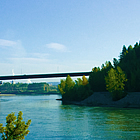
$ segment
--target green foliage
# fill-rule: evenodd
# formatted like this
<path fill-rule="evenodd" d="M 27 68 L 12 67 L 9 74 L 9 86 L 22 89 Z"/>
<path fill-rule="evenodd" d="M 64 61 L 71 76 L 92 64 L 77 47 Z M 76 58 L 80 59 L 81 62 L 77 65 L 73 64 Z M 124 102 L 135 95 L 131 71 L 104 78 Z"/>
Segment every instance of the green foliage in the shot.
<path fill-rule="evenodd" d="M 92 91 L 94 92 L 101 91 L 105 91 L 106 90 L 105 86 L 104 73 L 105 75 L 104 71 L 95 71 L 91 72 L 91 74 L 89 76 L 89 84 L 91 88 Z"/>
<path fill-rule="evenodd" d="M 72 99 L 73 97 L 72 93 L 71 95 L 74 86 L 75 84 L 75 83 L 70 76 L 69 74 L 66 79 L 67 80 L 61 80 L 61 82 L 58 86 L 58 88 L 61 94 L 62 94 L 62 98 L 66 100 Z"/>
<path fill-rule="evenodd" d="M 60 85 L 58 87 L 63 99 L 74 100 L 82 100 L 87 97 L 91 95 L 94 92 L 103 92 L 109 90 L 112 94 L 113 100 L 118 100 L 123 97 L 126 96 L 126 92 L 123 91 L 135 91 L 140 92 L 140 46 L 140 42 L 134 45 L 134 47 L 133 48 L 130 44 L 128 48 L 128 50 L 124 44 L 121 54 L 120 52 L 119 60 L 118 61 L 115 57 L 113 60 L 113 67 L 110 61 L 106 61 L 105 64 L 102 64 L 101 69 L 98 67 L 94 67 L 91 72 L 89 76 L 89 78 L 87 81 L 84 76 L 83 79 L 78 78 L 75 82 L 77 84 L 73 84 L 72 80 L 68 80 L 67 78 L 67 83 L 66 85 L 66 80 L 61 81 Z M 126 78 L 127 75 L 127 80 Z"/>
<path fill-rule="evenodd" d="M 49 87 L 49 84 L 45 82 L 37 83 L 29 83 L 31 84 L 24 83 L 20 83 L 12 84 L 8 82 L 5 83 L 4 82 L 1 86 L 0 84 L 0 92 L 3 93 L 23 94 L 30 93 L 36 94 L 45 93 L 43 94 L 52 92 L 54 93 L 58 93 L 58 87 L 56 86 L 50 85 Z"/>
<path fill-rule="evenodd" d="M 48 93 L 59 93 L 58 86 L 56 85 L 50 85 L 46 87 L 48 92 L 46 93 L 50 92 Z"/>
<path fill-rule="evenodd" d="M 83 75 L 82 79 L 79 78 L 74 82 L 69 75 L 68 75 L 66 79 L 67 80 L 61 80 L 61 82 L 58 86 L 58 88 L 61 94 L 62 94 L 62 98 L 63 100 L 72 101 L 79 101 L 83 100 L 92 94 L 92 90 L 91 92 L 90 87 L 88 83 L 88 79 L 84 76 Z"/>
<path fill-rule="evenodd" d="M 125 52 L 129 52 L 127 53 L 122 58 L 120 54 L 120 61 L 118 65 L 119 66 L 120 66 L 125 73 L 126 73 L 128 81 L 125 87 L 126 90 L 128 91 L 132 91 L 139 92 L 140 90 L 140 73 L 139 75 L 140 71 L 140 43 L 136 43 L 133 48 L 130 44 L 128 48 L 127 50 L 126 48 Z M 123 54 L 122 52 L 121 54 Z"/>
<path fill-rule="evenodd" d="M 108 70 L 109 70 L 113 67 L 110 61 L 106 61 L 105 64 L 102 64 L 101 69 L 98 67 L 94 67 L 92 70 L 92 71 L 89 76 L 89 83 L 90 87 L 93 92 L 102 92 L 106 91 L 106 86 L 104 77 L 107 75 Z"/>
<path fill-rule="evenodd" d="M 25 139 L 25 135 L 26 137 L 29 132 L 28 127 L 29 127 L 31 123 L 31 119 L 30 121 L 29 119 L 25 125 L 25 122 L 21 120 L 23 120 L 22 115 L 24 114 L 20 111 L 19 110 L 18 116 L 16 119 L 15 113 L 12 113 L 8 114 L 7 118 L 6 116 L 6 127 L 3 127 L 3 124 L 0 124 L 0 133 L 2 133 L 2 140 L 11 140 L 15 139 L 16 140 L 20 140 Z"/>
<path fill-rule="evenodd" d="M 81 101 L 87 98 L 93 94 L 92 90 L 90 88 L 89 84 L 85 85 L 81 85 L 77 87 L 75 85 L 73 92 L 73 94 L 75 95 L 74 98 L 75 96 L 75 101 Z"/>
<path fill-rule="evenodd" d="M 48 92 L 48 88 L 46 88 L 50 86 L 46 83 L 44 82 L 40 82 L 42 83 L 32 83 L 28 85 L 28 91 L 39 92 Z"/>
<path fill-rule="evenodd" d="M 128 52 L 132 51 L 133 49 L 134 48 L 130 45 L 128 48 Z"/>
<path fill-rule="evenodd" d="M 112 67 L 108 73 L 108 76 L 105 77 L 106 85 L 108 91 L 111 92 L 116 91 L 120 91 L 124 90 L 124 88 L 125 84 L 124 84 L 127 80 L 125 75 L 121 68 L 118 66 L 117 65 L 117 69 L 113 69 Z"/>
<path fill-rule="evenodd" d="M 108 76 L 105 77 L 106 85 L 108 91 L 111 92 L 115 91 L 116 90 L 117 82 L 118 84 L 117 79 L 117 74 L 116 69 L 115 71 L 112 67 L 108 73 Z"/>
<path fill-rule="evenodd" d="M 113 101 L 117 101 L 123 98 L 127 95 L 127 92 L 123 91 L 114 91 L 110 94 L 112 95 L 112 99 Z"/>
<path fill-rule="evenodd" d="M 66 93 L 68 94 L 74 86 L 75 84 L 75 82 L 71 79 L 72 78 L 68 75 L 66 79 L 67 80 L 61 79 L 60 85 L 59 83 L 58 88 L 60 92 L 62 95 Z"/>
<path fill-rule="evenodd" d="M 121 51 L 119 58 L 120 56 L 119 60 L 115 59 L 113 61 L 115 70 L 117 67 L 118 66 L 124 71 L 126 75 L 128 80 L 127 81 L 127 82 L 125 86 L 125 90 L 128 91 L 140 92 L 140 85 L 139 87 L 140 83 L 140 43 L 136 43 L 133 48 L 130 44 L 127 49 L 126 46 L 123 46 L 122 53 Z"/>
<path fill-rule="evenodd" d="M 118 68 L 117 67 L 119 63 L 119 61 L 115 58 L 113 58 L 113 62 L 114 68 Z"/>
<path fill-rule="evenodd" d="M 66 79 L 65 86 L 65 90 L 66 92 L 70 92 L 73 87 L 74 87 L 75 83 L 70 76 L 69 74 Z"/>
<path fill-rule="evenodd" d="M 86 75 L 83 75 L 82 80 L 82 85 L 87 85 L 88 83 L 88 79 L 84 76 Z"/>
<path fill-rule="evenodd" d="M 60 92 L 62 95 L 65 94 L 65 85 L 66 81 L 62 79 L 61 80 L 61 81 L 59 85 L 58 84 L 58 88 Z"/>
<path fill-rule="evenodd" d="M 117 69 L 115 69 L 111 68 L 108 72 L 108 75 L 105 77 L 106 85 L 107 90 L 112 93 L 113 100 L 117 100 L 122 98 L 123 96 L 125 83 L 127 80 L 125 75 L 121 68 L 118 66 L 117 65 Z"/>
<path fill-rule="evenodd" d="M 120 61 L 125 57 L 128 52 L 128 50 L 127 50 L 125 45 L 124 44 L 122 51 L 122 53 L 120 55 Z"/>
<path fill-rule="evenodd" d="M 75 84 L 79 86 L 83 84 L 82 79 L 81 78 L 76 78 L 78 79 L 74 81 L 77 83 Z"/>

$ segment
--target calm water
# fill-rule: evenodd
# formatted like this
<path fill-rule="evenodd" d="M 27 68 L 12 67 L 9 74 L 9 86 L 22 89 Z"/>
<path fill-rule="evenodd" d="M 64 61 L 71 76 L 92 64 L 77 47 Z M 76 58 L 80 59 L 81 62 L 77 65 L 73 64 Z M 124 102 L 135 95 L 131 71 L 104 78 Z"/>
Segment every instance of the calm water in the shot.
<path fill-rule="evenodd" d="M 112 108 L 94 107 L 90 107 L 70 105 L 62 105 L 61 101 L 54 100 L 61 97 L 59 95 L 44 95 L 40 96 L 20 96 L 4 97 L 0 97 L 0 123 L 3 123 L 5 126 L 5 119 L 8 114 L 14 111 L 17 117 L 18 112 L 22 110 L 24 120 L 26 121 L 31 118 L 32 122 L 29 128 L 30 132 L 25 138 L 25 140 L 45 140 L 43 139 L 49 140 L 54 139 L 60 140 L 73 139 L 77 140 L 88 139 L 100 139 L 107 140 L 112 139 L 110 140 L 125 139 L 140 139 L 140 109 L 122 109 Z"/>

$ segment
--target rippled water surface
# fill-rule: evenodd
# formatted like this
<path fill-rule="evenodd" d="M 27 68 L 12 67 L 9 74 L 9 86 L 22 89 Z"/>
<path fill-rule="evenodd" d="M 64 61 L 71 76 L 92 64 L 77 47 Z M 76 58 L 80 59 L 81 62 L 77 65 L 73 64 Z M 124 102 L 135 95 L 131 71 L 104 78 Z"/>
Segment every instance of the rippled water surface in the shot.
<path fill-rule="evenodd" d="M 140 109 L 127 109 L 113 108 L 95 107 L 91 107 L 71 105 L 64 105 L 59 101 L 55 100 L 62 97 L 58 95 L 44 95 L 46 96 L 41 95 L 41 96 L 2 96 L 0 98 L 0 123 L 3 123 L 5 126 L 5 119 L 8 114 L 12 112 L 15 112 L 16 117 L 19 111 L 23 111 L 23 117 L 25 121 L 31 118 L 32 122 L 29 128 L 30 132 L 25 138 L 25 140 L 42 140 L 46 139 L 51 140 L 51 139 L 55 140 L 56 139 L 58 140 L 65 139 L 63 140 L 70 139 L 80 140 L 85 139 L 100 139 L 107 140 L 112 139 L 110 140 L 125 139 L 140 139 Z"/>

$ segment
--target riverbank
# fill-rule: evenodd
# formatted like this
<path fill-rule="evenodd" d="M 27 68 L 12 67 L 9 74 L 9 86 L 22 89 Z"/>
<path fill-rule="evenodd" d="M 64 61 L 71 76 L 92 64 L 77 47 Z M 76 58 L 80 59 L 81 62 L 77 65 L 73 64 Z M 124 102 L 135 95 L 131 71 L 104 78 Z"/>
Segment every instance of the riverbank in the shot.
<path fill-rule="evenodd" d="M 15 96 L 15 94 L 0 94 L 0 96 Z"/>
<path fill-rule="evenodd" d="M 106 107 L 111 107 L 126 108 L 140 108 L 140 92 L 130 92 L 123 98 L 117 101 L 113 101 L 110 93 L 108 92 L 96 92 L 91 95 L 91 96 L 84 100 L 79 102 L 75 102 L 63 101 L 65 103 L 79 105 L 93 106 Z"/>
<path fill-rule="evenodd" d="M 7 93 L 9 92 L 5 93 L 0 93 L 0 96 L 9 96 L 22 95 L 60 95 L 60 93 L 56 92 L 49 92 L 45 93 L 37 92 L 15 92 Z"/>

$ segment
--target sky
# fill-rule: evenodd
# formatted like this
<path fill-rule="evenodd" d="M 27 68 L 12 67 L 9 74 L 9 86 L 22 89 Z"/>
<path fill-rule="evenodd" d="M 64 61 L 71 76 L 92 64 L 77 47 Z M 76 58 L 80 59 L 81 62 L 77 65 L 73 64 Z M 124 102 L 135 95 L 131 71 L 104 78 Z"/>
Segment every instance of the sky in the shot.
<path fill-rule="evenodd" d="M 68 0 L 70 1 L 62 0 L 30 0 L 26 1 L 12 0 L 0 0 L 0 75 L 37 74 L 47 73 L 91 71 L 94 66 L 99 67 L 107 61 L 111 61 L 112 63 L 113 58 L 119 58 L 120 53 L 124 44 L 128 48 L 128 46 L 140 41 L 140 7 L 139 9 L 140 1 L 138 0 Z M 48 79 L 51 81 L 55 79 Z"/>

